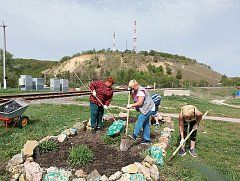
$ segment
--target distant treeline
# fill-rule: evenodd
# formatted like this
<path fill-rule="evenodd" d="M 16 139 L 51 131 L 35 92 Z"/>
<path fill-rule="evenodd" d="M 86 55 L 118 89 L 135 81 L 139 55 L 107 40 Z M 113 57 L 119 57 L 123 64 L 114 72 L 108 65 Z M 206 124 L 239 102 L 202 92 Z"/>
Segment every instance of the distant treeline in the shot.
<path fill-rule="evenodd" d="M 161 57 L 165 59 L 165 60 L 174 61 L 172 60 L 177 61 L 187 64 L 190 62 L 193 63 L 197 63 L 206 67 L 210 69 L 212 69 L 211 67 L 205 64 L 197 62 L 197 60 L 189 58 L 176 54 L 171 54 L 162 52 L 154 51 L 156 50 L 144 51 L 145 50 L 138 52 L 138 54 L 146 56 L 153 56 L 154 58 L 155 61 L 156 59 Z M 120 51 L 113 51 L 110 49 L 105 49 L 97 50 L 93 49 L 93 50 L 82 51 L 81 53 L 77 53 L 72 55 L 73 56 L 66 56 L 62 57 L 59 61 L 61 63 L 75 57 L 86 54 L 91 54 L 112 53 L 123 53 L 132 54 L 132 53 L 136 54 L 136 52 L 130 50 Z"/>
<path fill-rule="evenodd" d="M 43 77 L 42 72 L 41 74 L 42 71 L 52 67 L 53 66 L 57 64 L 57 62 L 55 61 L 45 61 L 33 59 L 13 58 L 13 54 L 9 53 L 11 52 L 6 52 L 6 68 L 7 86 L 10 87 L 14 88 L 18 87 L 18 80 L 21 74 L 26 74 L 31 75 L 34 77 Z M 3 58 L 2 49 L 0 49 L 0 80 L 2 86 L 3 82 Z"/>

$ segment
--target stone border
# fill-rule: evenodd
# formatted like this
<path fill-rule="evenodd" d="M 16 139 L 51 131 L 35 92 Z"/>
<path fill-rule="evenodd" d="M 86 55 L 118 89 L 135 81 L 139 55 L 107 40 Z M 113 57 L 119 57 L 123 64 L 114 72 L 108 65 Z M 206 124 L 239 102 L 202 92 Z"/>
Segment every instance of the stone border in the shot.
<path fill-rule="evenodd" d="M 97 180 L 106 181 L 112 181 L 119 180 L 117 181 L 142 180 L 160 180 L 160 176 L 158 168 L 163 165 L 163 157 L 166 157 L 166 150 L 170 143 L 171 134 L 174 130 L 174 126 L 173 122 L 169 116 L 164 119 L 165 124 L 165 128 L 161 132 L 160 137 L 157 142 L 150 147 L 152 148 L 160 150 L 156 158 L 153 158 L 157 155 L 151 155 L 151 151 L 141 163 L 135 162 L 132 164 L 122 167 L 121 171 L 118 171 L 110 176 L 109 179 L 106 175 L 101 176 L 97 170 L 93 170 L 88 176 L 83 170 L 59 169 L 55 167 L 51 167 L 46 169 L 41 168 L 39 164 L 35 162 L 32 156 L 34 152 L 38 150 L 38 145 L 44 141 L 53 140 L 58 140 L 58 142 L 64 142 L 68 137 L 76 135 L 80 130 L 86 130 L 87 121 L 78 122 L 71 128 L 64 131 L 57 136 L 48 136 L 44 138 L 39 141 L 33 140 L 28 140 L 19 154 L 14 155 L 8 163 L 6 168 L 11 174 L 11 181 L 27 181 L 25 180 L 34 181 L 38 181 L 42 180 L 47 181 L 52 181 L 57 178 L 60 181 L 66 181 L 70 180 L 77 181 L 93 181 Z M 123 112 L 118 115 L 123 117 Z M 75 171 L 74 176 L 71 172 Z M 156 159 L 160 158 L 160 162 Z"/>

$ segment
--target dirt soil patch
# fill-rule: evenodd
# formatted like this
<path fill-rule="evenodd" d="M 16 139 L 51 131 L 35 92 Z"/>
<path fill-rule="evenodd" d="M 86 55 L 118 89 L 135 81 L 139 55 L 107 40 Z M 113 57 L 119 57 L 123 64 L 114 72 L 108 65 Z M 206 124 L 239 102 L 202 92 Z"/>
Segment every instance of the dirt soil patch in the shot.
<path fill-rule="evenodd" d="M 94 161 L 84 166 L 75 166 L 70 168 L 78 169 L 82 169 L 89 174 L 92 170 L 97 169 L 100 174 L 109 176 L 117 171 L 121 170 L 121 168 L 127 165 L 131 164 L 135 162 L 141 162 L 143 158 L 140 158 L 140 153 L 143 149 L 147 148 L 137 145 L 132 146 L 127 152 L 121 152 L 120 150 L 108 145 L 102 141 L 101 137 L 106 133 L 106 129 L 99 131 L 95 134 L 93 134 L 88 130 L 84 132 L 80 132 L 77 136 L 71 137 L 66 141 L 62 143 L 59 143 L 59 150 L 36 156 L 35 161 L 40 164 L 41 167 L 49 168 L 51 166 L 55 166 L 59 168 L 69 168 L 68 158 L 70 149 L 74 146 L 82 144 L 86 145 L 93 151 L 94 155 Z"/>

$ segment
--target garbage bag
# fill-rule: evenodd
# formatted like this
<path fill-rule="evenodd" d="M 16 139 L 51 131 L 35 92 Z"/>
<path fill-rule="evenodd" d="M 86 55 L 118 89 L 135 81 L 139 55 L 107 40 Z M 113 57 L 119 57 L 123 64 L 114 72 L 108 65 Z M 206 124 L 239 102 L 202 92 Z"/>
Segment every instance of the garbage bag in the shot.
<path fill-rule="evenodd" d="M 114 122 L 113 123 L 109 128 L 108 127 L 107 134 L 109 136 L 114 136 L 118 134 L 123 130 L 126 123 L 126 122 L 122 120 L 118 120 Z"/>
<path fill-rule="evenodd" d="M 160 165 L 158 166 L 163 166 L 164 162 L 163 161 L 163 152 L 161 148 L 157 146 L 151 146 L 149 149 L 149 156 L 153 158 L 154 160 L 155 158 L 155 164 Z"/>
<path fill-rule="evenodd" d="M 5 105 L 4 109 L 4 113 L 9 113 L 13 112 L 18 109 L 22 107 L 21 105 L 17 104 L 14 104 L 10 105 Z"/>

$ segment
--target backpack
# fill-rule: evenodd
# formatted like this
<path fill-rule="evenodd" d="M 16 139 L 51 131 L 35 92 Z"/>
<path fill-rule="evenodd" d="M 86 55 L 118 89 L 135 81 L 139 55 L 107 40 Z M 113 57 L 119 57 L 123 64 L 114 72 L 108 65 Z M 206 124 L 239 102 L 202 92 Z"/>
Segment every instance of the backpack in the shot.
<path fill-rule="evenodd" d="M 161 96 L 158 94 L 155 93 L 151 95 L 151 97 L 156 107 L 160 106 L 161 100 Z"/>

